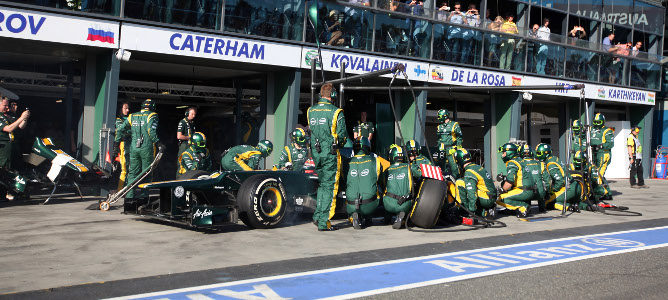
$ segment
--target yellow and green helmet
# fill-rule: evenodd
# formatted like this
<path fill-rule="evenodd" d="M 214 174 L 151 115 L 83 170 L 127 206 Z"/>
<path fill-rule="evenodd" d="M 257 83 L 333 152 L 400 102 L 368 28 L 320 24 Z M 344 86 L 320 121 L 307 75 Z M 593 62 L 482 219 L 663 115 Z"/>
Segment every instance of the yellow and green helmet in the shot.
<path fill-rule="evenodd" d="M 472 162 L 472 158 L 470 154 L 466 149 L 459 147 L 456 150 L 455 155 L 455 159 L 458 165 L 462 166 L 462 167 L 467 163 Z"/>
<path fill-rule="evenodd" d="M 543 143 L 536 145 L 535 152 L 535 158 L 538 160 L 544 161 L 545 160 L 551 156 L 552 156 L 552 150 L 550 145 Z"/>
<path fill-rule="evenodd" d="M 420 151 L 420 146 L 418 142 L 414 140 L 409 140 L 406 144 L 406 151 L 407 151 L 409 155 L 417 155 Z"/>
<path fill-rule="evenodd" d="M 392 144 L 389 149 L 388 156 L 391 162 L 400 162 L 404 160 L 404 151 L 402 147 L 398 145 L 394 144 Z"/>
<path fill-rule="evenodd" d="M 523 158 L 532 158 L 533 156 L 533 152 L 531 148 L 528 144 L 525 144 L 520 147 L 520 156 Z"/>
<path fill-rule="evenodd" d="M 574 155 L 572 160 L 573 166 L 577 169 L 584 169 L 582 168 L 586 165 L 587 159 L 586 155 L 584 152 L 580 151 L 576 151 Z"/>
<path fill-rule="evenodd" d="M 142 105 L 142 109 L 148 110 L 150 111 L 154 111 L 155 109 L 155 102 L 151 99 L 147 99 L 143 101 Z"/>
<path fill-rule="evenodd" d="M 267 140 L 261 140 L 258 144 L 256 148 L 262 153 L 262 156 L 266 157 L 270 155 L 272 153 L 273 149 L 273 144 L 271 141 Z"/>
<path fill-rule="evenodd" d="M 581 123 L 580 120 L 574 120 L 572 124 L 572 129 L 573 133 L 578 134 L 582 131 L 583 128 Z"/>
<path fill-rule="evenodd" d="M 190 144 L 197 148 L 201 149 L 206 148 L 206 137 L 203 133 L 199 132 L 195 132 L 189 141 Z"/>
<path fill-rule="evenodd" d="M 505 144 L 499 147 L 498 150 L 499 153 L 506 153 L 506 156 L 502 158 L 504 162 L 506 162 L 518 156 L 519 152 L 518 146 L 516 144 L 512 143 L 505 143 Z"/>
<path fill-rule="evenodd" d="M 600 113 L 596 113 L 594 117 L 592 122 L 593 126 L 598 128 L 603 127 L 605 123 L 605 119 L 604 115 Z"/>
<path fill-rule="evenodd" d="M 440 122 L 442 122 L 449 118 L 449 111 L 446 109 L 439 109 L 437 113 L 437 120 Z"/>
<path fill-rule="evenodd" d="M 293 142 L 297 144 L 302 146 L 306 145 L 307 141 L 307 135 L 304 129 L 300 128 L 296 128 L 291 134 L 291 138 Z"/>

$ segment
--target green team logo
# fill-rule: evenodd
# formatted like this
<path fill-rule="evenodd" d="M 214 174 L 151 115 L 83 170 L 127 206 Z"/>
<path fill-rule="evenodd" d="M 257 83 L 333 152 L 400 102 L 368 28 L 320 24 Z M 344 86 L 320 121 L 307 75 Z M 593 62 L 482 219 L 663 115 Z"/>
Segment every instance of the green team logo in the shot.
<path fill-rule="evenodd" d="M 304 61 L 307 66 L 312 66 L 313 61 L 317 58 L 318 58 L 318 54 L 317 50 L 309 50 L 311 51 L 307 51 L 304 57 Z M 320 67 L 320 63 L 319 62 L 316 66 L 316 67 Z"/>

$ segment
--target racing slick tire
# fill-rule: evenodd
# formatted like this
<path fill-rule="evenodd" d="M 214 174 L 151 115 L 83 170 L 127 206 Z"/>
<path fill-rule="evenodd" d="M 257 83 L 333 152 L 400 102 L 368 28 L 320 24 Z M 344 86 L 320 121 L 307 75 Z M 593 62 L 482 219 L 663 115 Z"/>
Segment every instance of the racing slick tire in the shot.
<path fill-rule="evenodd" d="M 193 179 L 197 179 L 198 177 L 203 176 L 209 175 L 212 173 L 202 170 L 189 170 L 182 174 L 180 174 L 177 176 L 177 180 Z"/>
<path fill-rule="evenodd" d="M 438 220 L 447 195 L 447 184 L 445 181 L 441 181 L 429 178 L 425 178 L 421 183 L 417 198 L 410 215 L 410 221 L 415 225 L 422 228 L 431 228 L 435 226 Z"/>
<path fill-rule="evenodd" d="M 290 210 L 288 208 L 289 204 L 287 200 L 285 188 L 278 178 L 267 175 L 254 175 L 245 180 L 241 185 L 237 194 L 237 204 L 239 207 L 239 217 L 243 223 L 252 228 L 257 228 L 261 229 L 275 227 L 283 221 Z"/>

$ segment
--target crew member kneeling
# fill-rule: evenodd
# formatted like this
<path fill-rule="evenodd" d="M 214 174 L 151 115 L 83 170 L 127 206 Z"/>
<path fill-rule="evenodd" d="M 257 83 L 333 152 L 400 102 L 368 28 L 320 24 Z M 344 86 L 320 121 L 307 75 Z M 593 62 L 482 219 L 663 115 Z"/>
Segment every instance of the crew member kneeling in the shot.
<path fill-rule="evenodd" d="M 456 180 L 456 185 L 458 189 L 455 200 L 468 210 L 478 216 L 486 218 L 494 217 L 495 208 L 495 201 L 497 197 L 497 192 L 492 178 L 488 172 L 479 165 L 473 163 L 470 155 L 466 149 L 458 148 L 454 156 L 463 177 Z"/>
<path fill-rule="evenodd" d="M 601 176 L 597 167 L 588 163 L 585 153 L 578 151 L 574 154 L 573 161 L 569 167 L 571 175 L 575 178 L 579 179 L 590 187 L 587 190 L 591 191 L 593 198 L 590 202 L 586 204 L 587 208 L 591 210 L 596 209 L 588 204 L 597 205 L 600 199 L 601 200 L 609 198 L 610 191 L 605 184 Z"/>
<path fill-rule="evenodd" d="M 235 146 L 227 150 L 221 159 L 221 166 L 224 171 L 250 171 L 257 170 L 261 159 L 270 155 L 273 149 L 273 144 L 267 140 L 261 140 L 256 147 L 248 145 L 241 145 Z"/>
<path fill-rule="evenodd" d="M 383 204 L 387 213 L 397 215 L 393 225 L 393 229 L 401 229 L 405 222 L 406 216 L 413 206 L 414 200 L 412 197 L 413 187 L 413 179 L 410 164 L 405 163 L 404 150 L 399 146 L 395 144 L 390 146 L 389 157 L 392 164 L 389 166 L 384 174 L 385 188 L 385 192 L 383 196 Z"/>
<path fill-rule="evenodd" d="M 534 155 L 529 145 L 525 144 L 521 148 L 521 154 L 520 154 L 522 158 L 521 162 L 525 169 L 525 173 L 529 176 L 531 176 L 535 185 L 535 198 L 531 200 L 537 200 L 540 213 L 546 211 L 545 198 L 546 200 L 546 189 L 544 185 L 544 181 L 545 165 L 544 163 L 534 159 Z"/>
<path fill-rule="evenodd" d="M 580 181 L 574 181 L 571 175 L 564 172 L 564 166 L 560 161 L 558 157 L 552 155 L 552 150 L 550 145 L 542 143 L 536 146 L 535 157 L 536 159 L 546 164 L 546 171 L 543 175 L 543 180 L 548 194 L 546 202 L 547 208 L 553 208 L 557 210 L 563 210 L 563 206 L 566 201 L 572 205 L 566 207 L 576 212 L 586 208 L 586 204 L 580 202 L 583 196 L 582 194 L 583 190 Z M 565 184 L 567 177 L 569 184 L 567 191 Z"/>
<path fill-rule="evenodd" d="M 379 204 L 378 186 L 377 183 L 383 169 L 382 158 L 381 158 L 370 152 L 370 143 L 367 137 L 362 137 L 354 141 L 353 147 L 356 155 L 352 157 L 349 166 L 346 189 L 346 197 L 347 203 L 346 210 L 355 229 L 361 229 L 362 227 L 371 225 L 371 218 Z"/>
<path fill-rule="evenodd" d="M 516 159 L 518 156 L 518 146 L 509 142 L 498 148 L 503 160 L 506 164 L 507 173 L 501 181 L 501 187 L 503 191 L 499 197 L 498 205 L 517 212 L 517 218 L 527 217 L 529 210 L 531 200 L 535 198 L 535 184 L 532 177 L 525 173 L 525 170 L 521 163 Z M 496 178 L 503 177 L 502 175 Z"/>
<path fill-rule="evenodd" d="M 206 138 L 204 134 L 200 132 L 194 132 L 188 142 L 190 145 L 180 156 L 178 160 L 179 166 L 178 174 L 183 174 L 189 171 L 194 170 L 211 171 L 212 165 L 211 157 L 209 151 L 206 147 Z"/>
<path fill-rule="evenodd" d="M 280 156 L 279 161 L 276 165 L 276 169 L 302 171 L 305 163 L 309 159 L 307 144 L 306 134 L 305 130 L 301 128 L 296 128 L 291 134 L 292 145 L 285 146 Z"/>

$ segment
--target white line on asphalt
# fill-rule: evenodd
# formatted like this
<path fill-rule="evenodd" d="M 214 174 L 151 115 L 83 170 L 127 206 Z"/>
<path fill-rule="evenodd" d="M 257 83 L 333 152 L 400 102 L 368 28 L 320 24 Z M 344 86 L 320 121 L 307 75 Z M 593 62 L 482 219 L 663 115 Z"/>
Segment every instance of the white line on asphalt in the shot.
<path fill-rule="evenodd" d="M 667 226 L 647 228 L 579 236 L 574 236 L 549 240 L 544 240 L 486 248 L 442 253 L 424 256 L 392 260 L 325 269 L 303 272 L 271 276 L 214 284 L 140 294 L 111 298 L 108 300 L 119 300 L 143 298 L 159 296 L 169 294 L 182 293 L 244 284 L 311 275 L 385 265 L 389 264 L 406 262 L 449 256 L 466 254 L 476 252 L 488 251 L 560 241 L 585 238 L 629 233 L 663 229 L 668 228 Z M 519 270 L 557 263 L 567 262 L 582 259 L 615 254 L 662 247 L 668 246 L 668 244 L 663 244 L 629 249 L 560 260 L 523 266 L 519 266 L 501 270 L 490 271 L 476 274 L 466 275 L 424 282 L 408 285 L 418 287 L 422 285 L 429 285 L 452 281 L 478 277 L 479 274 L 491 275 L 506 272 L 510 269 L 515 270 Z M 392 292 L 395 289 L 401 290 L 414 287 L 401 288 L 404 286 L 399 286 L 383 289 L 388 291 L 378 293 Z M 346 299 L 362 296 L 353 296 L 349 297 L 339 296 L 330 299 Z M 367 291 L 353 295 L 368 293 L 372 291 Z"/>
<path fill-rule="evenodd" d="M 416 283 L 392 287 L 342 295 L 325 298 L 320 298 L 320 300 L 334 300 L 349 299 L 375 295 L 380 294 L 399 291 L 416 288 L 463 280 L 476 278 L 516 271 L 529 269 L 552 265 L 599 257 L 632 252 L 651 249 L 660 248 L 668 246 L 668 243 L 614 251 L 564 259 L 521 266 L 510 267 L 497 270 L 483 272 L 440 279 Z"/>

